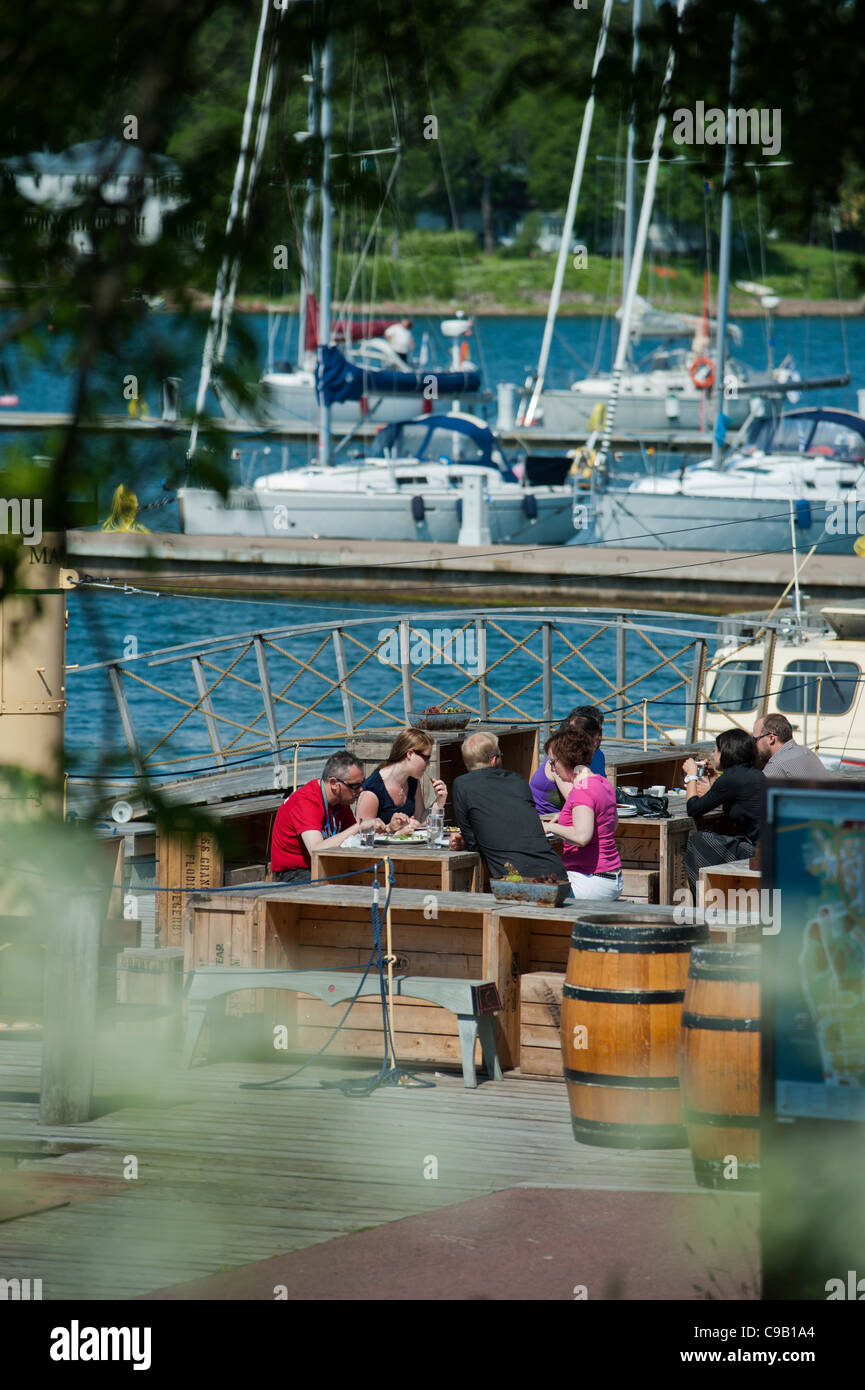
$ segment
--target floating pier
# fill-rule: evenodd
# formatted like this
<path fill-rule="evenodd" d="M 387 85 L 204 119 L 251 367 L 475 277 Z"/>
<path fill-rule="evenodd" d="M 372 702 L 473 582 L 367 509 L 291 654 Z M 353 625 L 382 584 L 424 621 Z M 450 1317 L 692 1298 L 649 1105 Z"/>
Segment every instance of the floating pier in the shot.
<path fill-rule="evenodd" d="M 209 591 L 267 594 L 331 595 L 433 603 L 476 603 L 481 595 L 488 604 L 616 604 L 638 600 L 640 609 L 655 605 L 674 610 L 736 611 L 751 606 L 771 605 L 791 579 L 792 562 L 789 554 L 630 549 L 618 546 L 590 547 L 489 545 L 474 547 L 424 542 L 390 542 L 385 550 L 375 541 L 190 536 L 177 533 L 115 533 L 69 531 L 67 557 L 82 576 L 178 592 Z M 855 555 L 817 555 L 810 559 L 802 583 L 814 600 L 865 598 L 865 561 Z"/>

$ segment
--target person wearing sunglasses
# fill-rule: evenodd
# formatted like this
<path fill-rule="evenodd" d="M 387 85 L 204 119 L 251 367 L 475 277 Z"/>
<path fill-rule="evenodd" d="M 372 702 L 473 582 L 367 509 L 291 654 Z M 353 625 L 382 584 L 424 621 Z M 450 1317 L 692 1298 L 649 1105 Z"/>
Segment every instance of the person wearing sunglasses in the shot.
<path fill-rule="evenodd" d="M 385 822 L 390 833 L 416 828 L 426 822 L 429 809 L 443 809 L 447 798 L 447 787 L 441 779 L 432 779 L 431 785 L 435 800 L 432 806 L 426 808 L 421 782 L 432 758 L 433 744 L 427 733 L 420 729 L 408 728 L 397 736 L 384 763 L 365 779 L 357 810 L 361 816 L 377 816 Z"/>
<path fill-rule="evenodd" d="M 275 881 L 298 883 L 311 881 L 311 851 L 321 848 L 337 849 L 352 835 L 369 828 L 384 832 L 384 823 L 374 815 L 359 818 L 353 809 L 363 788 L 363 771 L 355 756 L 346 749 L 340 749 L 328 759 L 321 776 L 296 789 L 282 804 L 276 814 L 271 844 L 271 866 Z"/>

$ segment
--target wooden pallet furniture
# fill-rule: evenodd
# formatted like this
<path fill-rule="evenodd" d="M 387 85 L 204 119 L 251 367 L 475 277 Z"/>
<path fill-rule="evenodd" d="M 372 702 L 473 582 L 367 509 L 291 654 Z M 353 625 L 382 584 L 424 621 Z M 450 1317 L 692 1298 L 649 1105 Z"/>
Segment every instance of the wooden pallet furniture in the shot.
<path fill-rule="evenodd" d="M 300 992 L 317 998 L 331 1008 L 352 998 L 382 997 L 378 973 L 371 972 L 366 978 L 361 974 L 332 971 L 238 970 L 223 966 L 199 968 L 188 977 L 186 994 L 187 1016 L 183 1064 L 190 1066 L 211 1003 L 236 990 L 251 986 L 258 990 L 265 988 Z M 502 1074 L 495 1048 L 493 1012 L 502 1008 L 498 992 L 492 981 L 397 976 L 394 980 L 393 998 L 419 1000 L 437 1005 L 456 1015 L 464 1082 L 466 1088 L 476 1088 L 475 1049 L 480 1044 L 484 1067 L 491 1078 L 501 1080 Z"/>
<path fill-rule="evenodd" d="M 672 803 L 670 817 L 662 819 L 639 817 L 619 818 L 616 830 L 616 841 L 624 870 L 658 871 L 657 902 L 661 905 L 673 904 L 675 891 L 687 889 L 684 860 L 688 837 L 694 826 L 694 821 L 685 813 L 683 800 L 680 806 Z M 625 888 L 625 896 L 630 896 Z"/>
<path fill-rule="evenodd" d="M 371 848 L 339 848 L 335 850 L 314 850 L 311 855 L 312 879 L 330 879 L 359 870 L 366 870 L 345 881 L 356 886 L 372 885 L 373 867 L 387 858 L 393 862 L 395 885 L 400 888 L 418 890 L 427 893 L 452 892 L 472 892 L 480 889 L 482 874 L 480 855 L 473 852 L 434 848 L 422 843 L 402 845 L 387 844 Z M 381 884 L 384 880 L 383 869 L 379 867 L 378 878 Z"/>
<path fill-rule="evenodd" d="M 372 953 L 372 890 L 368 887 L 314 884 L 275 886 L 254 894 L 197 895 L 190 900 L 185 961 L 185 972 L 220 964 L 247 971 L 255 968 L 297 970 L 364 969 Z M 516 1067 L 519 1057 L 519 976 L 528 969 L 527 942 L 515 924 L 499 915 L 492 895 L 465 893 L 428 894 L 395 887 L 391 897 L 392 933 L 397 972 L 415 977 L 493 982 L 503 1005 L 495 1017 L 496 1052 L 503 1068 Z M 278 991 L 250 988 L 232 993 L 227 1007 L 230 1014 L 260 1013 L 262 1039 L 277 1022 L 289 1027 L 289 1050 L 315 1053 L 333 1026 L 330 1007 L 316 998 Z M 401 1062 L 459 1063 L 461 1058 L 458 1023 L 448 1010 L 420 999 L 394 1000 L 396 1053 Z M 330 1048 L 329 1055 L 382 1057 L 381 1017 L 377 1004 L 361 1000 Z"/>

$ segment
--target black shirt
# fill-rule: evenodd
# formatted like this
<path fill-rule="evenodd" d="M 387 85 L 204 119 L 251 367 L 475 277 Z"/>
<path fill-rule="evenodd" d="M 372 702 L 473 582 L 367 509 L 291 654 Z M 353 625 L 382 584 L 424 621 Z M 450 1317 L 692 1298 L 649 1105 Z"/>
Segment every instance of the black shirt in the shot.
<path fill-rule="evenodd" d="M 718 807 L 722 807 L 724 812 L 741 827 L 741 833 L 756 844 L 759 837 L 764 811 L 766 780 L 762 772 L 751 765 L 740 764 L 729 768 L 713 781 L 708 791 L 702 796 L 690 796 L 685 804 L 688 816 L 701 816 Z"/>
<path fill-rule="evenodd" d="M 414 816 L 416 794 L 418 785 L 417 779 L 409 777 L 406 784 L 406 799 L 403 805 L 399 806 L 394 803 L 381 776 L 380 770 L 376 770 L 366 778 L 363 784 L 363 789 L 371 791 L 378 799 L 378 810 L 376 814 L 385 824 L 389 824 L 395 813 L 403 813 L 409 816 Z"/>
<path fill-rule="evenodd" d="M 561 859 L 549 845 L 528 784 L 518 773 L 503 768 L 485 767 L 460 776 L 453 783 L 452 794 L 455 817 L 468 849 L 478 851 L 486 862 L 491 878 L 500 879 L 506 875 L 505 862 L 509 861 L 524 877 L 540 877 L 552 874 L 562 881 L 566 876 Z"/>

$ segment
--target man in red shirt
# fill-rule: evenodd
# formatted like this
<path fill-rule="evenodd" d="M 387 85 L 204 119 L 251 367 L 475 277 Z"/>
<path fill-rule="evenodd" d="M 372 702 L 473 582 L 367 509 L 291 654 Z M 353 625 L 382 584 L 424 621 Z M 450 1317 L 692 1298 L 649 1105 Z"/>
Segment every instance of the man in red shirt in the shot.
<path fill-rule="evenodd" d="M 272 835 L 271 866 L 276 881 L 296 883 L 309 882 L 311 878 L 311 851 L 320 847 L 339 848 L 348 837 L 365 829 L 385 830 L 384 822 L 376 818 L 357 819 L 352 808 L 362 790 L 364 774 L 354 755 L 342 748 L 328 759 L 321 777 L 300 787 L 285 800 L 277 812 Z"/>

